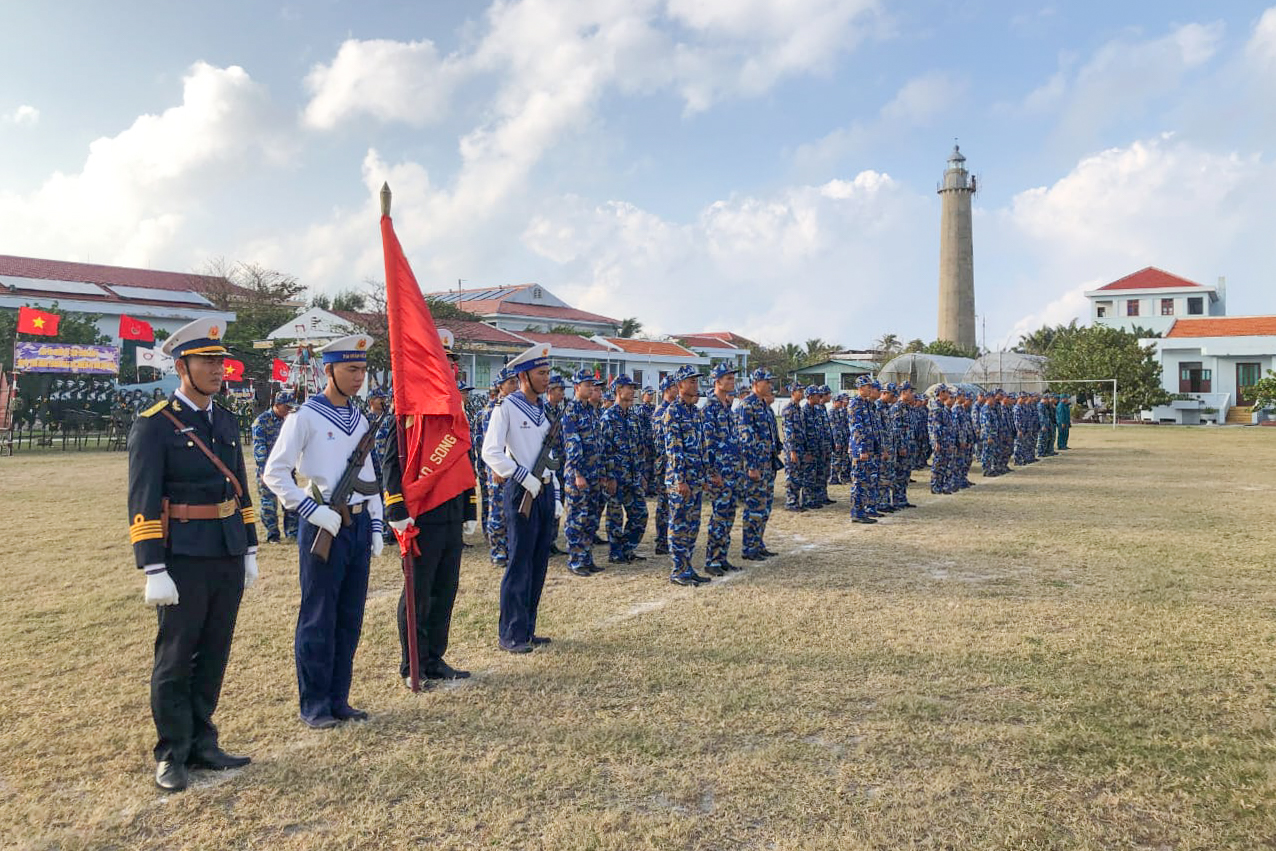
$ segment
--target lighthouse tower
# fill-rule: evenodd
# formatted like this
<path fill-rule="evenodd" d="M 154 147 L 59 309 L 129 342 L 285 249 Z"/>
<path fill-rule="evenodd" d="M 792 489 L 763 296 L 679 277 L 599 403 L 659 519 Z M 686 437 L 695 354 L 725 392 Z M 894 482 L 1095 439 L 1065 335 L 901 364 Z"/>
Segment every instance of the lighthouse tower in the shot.
<path fill-rule="evenodd" d="M 972 225 L 972 197 L 976 190 L 976 182 L 965 167 L 966 159 L 955 144 L 938 191 L 942 202 L 937 339 L 949 341 L 964 349 L 973 350 L 977 347 L 975 326 Z"/>

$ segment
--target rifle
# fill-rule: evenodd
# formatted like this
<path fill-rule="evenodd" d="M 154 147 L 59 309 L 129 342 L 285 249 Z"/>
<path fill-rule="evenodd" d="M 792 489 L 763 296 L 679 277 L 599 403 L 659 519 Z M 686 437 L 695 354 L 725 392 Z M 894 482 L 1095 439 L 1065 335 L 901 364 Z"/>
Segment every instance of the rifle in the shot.
<path fill-rule="evenodd" d="M 537 457 L 536 461 L 528 475 L 543 481 L 543 475 L 546 470 L 557 470 L 560 462 L 552 457 L 553 445 L 561 428 L 562 414 L 557 419 L 553 420 Z M 532 496 L 528 491 L 524 490 L 518 511 L 521 516 L 525 518 L 529 517 L 532 503 Z"/>
<path fill-rule="evenodd" d="M 380 493 L 380 483 L 363 481 L 357 477 L 374 444 L 377 431 L 385 414 L 369 423 L 369 428 L 349 457 L 345 470 L 333 490 L 327 505 L 342 516 L 342 526 L 351 526 L 350 499 L 353 494 L 372 495 Z M 322 561 L 327 561 L 334 537 L 323 529 L 319 529 L 312 544 L 310 553 Z M 323 504 L 322 495 L 312 483 L 312 495 L 316 502 Z"/>

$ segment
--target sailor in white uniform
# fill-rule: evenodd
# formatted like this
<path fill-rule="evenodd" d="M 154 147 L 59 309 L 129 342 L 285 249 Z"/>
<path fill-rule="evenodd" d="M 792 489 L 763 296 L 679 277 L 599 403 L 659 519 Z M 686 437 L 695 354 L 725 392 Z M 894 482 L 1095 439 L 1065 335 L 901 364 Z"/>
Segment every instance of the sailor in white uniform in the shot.
<path fill-rule="evenodd" d="M 369 578 L 370 555 L 379 555 L 383 547 L 381 499 L 370 453 L 365 459 L 357 478 L 369 485 L 358 489 L 350 496 L 350 526 L 343 526 L 342 515 L 328 505 L 352 454 L 370 425 L 352 399 L 365 381 L 367 351 L 374 341 L 366 335 L 353 335 L 333 341 L 320 349 L 327 381 L 324 393 L 312 396 L 285 420 L 261 478 L 289 510 L 296 510 L 304 521 L 298 533 L 301 597 L 294 646 L 302 721 L 314 729 L 328 729 L 345 720 L 366 720 L 367 712 L 349 706 L 353 659 L 360 637 Z M 327 561 L 311 556 L 313 540 L 321 529 L 334 536 Z M 292 479 L 293 470 L 310 485 L 305 491 Z"/>
<path fill-rule="evenodd" d="M 537 614 L 553 539 L 553 522 L 563 512 L 552 470 L 547 469 L 538 476 L 532 472 L 551 425 L 543 397 L 548 387 L 550 346 L 542 343 L 523 352 L 505 366 L 519 378 L 520 389 L 504 398 L 493 410 L 483 442 L 482 459 L 502 481 L 508 482 L 495 509 L 503 511 L 508 539 L 509 556 L 500 591 L 499 646 L 511 653 L 530 653 L 534 645 L 548 643 L 549 639 L 535 635 Z M 525 493 L 532 498 L 528 517 L 518 512 Z"/>

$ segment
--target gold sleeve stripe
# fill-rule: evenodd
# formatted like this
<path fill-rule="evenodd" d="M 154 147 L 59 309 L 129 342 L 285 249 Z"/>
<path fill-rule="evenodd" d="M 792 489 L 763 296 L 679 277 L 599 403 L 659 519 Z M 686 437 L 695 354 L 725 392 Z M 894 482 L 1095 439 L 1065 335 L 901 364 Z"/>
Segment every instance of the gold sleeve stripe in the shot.
<path fill-rule="evenodd" d="M 403 502 L 405 498 L 400 494 L 392 494 L 388 493 L 385 494 L 384 505 L 388 507 L 388 506 Z"/>
<path fill-rule="evenodd" d="M 136 544 L 141 541 L 159 539 L 163 539 L 163 534 L 158 524 L 155 528 L 135 529 L 130 530 L 130 543 Z"/>
<path fill-rule="evenodd" d="M 251 506 L 246 506 L 240 509 L 244 523 L 256 523 L 256 517 L 255 508 Z"/>

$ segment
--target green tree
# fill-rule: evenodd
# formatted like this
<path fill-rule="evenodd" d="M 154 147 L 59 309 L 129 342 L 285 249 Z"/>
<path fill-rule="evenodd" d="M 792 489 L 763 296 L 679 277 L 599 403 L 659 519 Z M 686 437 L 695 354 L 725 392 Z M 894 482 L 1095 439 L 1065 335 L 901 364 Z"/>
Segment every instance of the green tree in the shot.
<path fill-rule="evenodd" d="M 918 353 L 924 351 L 926 347 L 925 342 L 919 338 L 915 338 L 908 343 L 903 349 L 902 353 Z"/>
<path fill-rule="evenodd" d="M 623 338 L 630 338 L 634 337 L 642 331 L 644 324 L 635 317 L 630 317 L 622 320 L 617 336 Z"/>
<path fill-rule="evenodd" d="M 877 353 L 874 361 L 879 369 L 903 351 L 903 344 L 895 333 L 885 333 L 871 344 Z"/>
<path fill-rule="evenodd" d="M 977 349 L 963 349 L 953 342 L 945 340 L 936 340 L 926 345 L 921 351 L 926 354 L 970 358 L 978 358 L 980 353 Z"/>
<path fill-rule="evenodd" d="M 352 289 L 342 291 L 333 296 L 330 309 L 335 311 L 352 312 L 362 312 L 368 307 L 368 293 Z"/>
<path fill-rule="evenodd" d="M 1255 409 L 1270 408 L 1276 408 L 1276 371 L 1268 370 L 1268 374 L 1247 390 L 1245 394 L 1254 399 L 1254 405 Z"/>
<path fill-rule="evenodd" d="M 1082 327 L 1057 337 L 1051 345 L 1046 368 L 1046 379 L 1065 383 L 1052 384 L 1051 389 L 1074 394 L 1091 394 L 1100 386 L 1090 383 L 1066 383 L 1075 379 L 1116 379 L 1118 386 L 1118 414 L 1129 415 L 1168 401 L 1170 396 L 1161 387 L 1162 367 L 1155 359 L 1155 346 L 1141 346 L 1135 333 L 1105 326 Z"/>
<path fill-rule="evenodd" d="M 819 338 L 813 338 L 806 341 L 801 366 L 808 366 L 827 360 L 829 356 L 840 348 L 837 344 L 827 342 Z"/>

